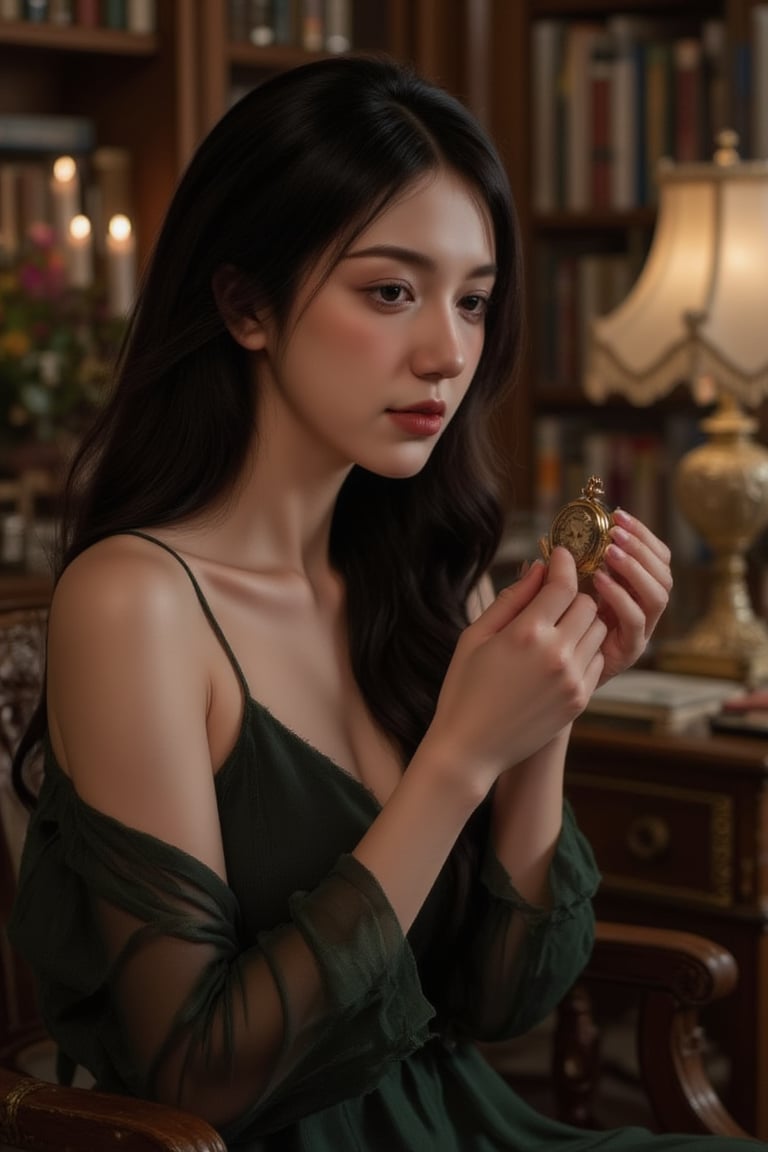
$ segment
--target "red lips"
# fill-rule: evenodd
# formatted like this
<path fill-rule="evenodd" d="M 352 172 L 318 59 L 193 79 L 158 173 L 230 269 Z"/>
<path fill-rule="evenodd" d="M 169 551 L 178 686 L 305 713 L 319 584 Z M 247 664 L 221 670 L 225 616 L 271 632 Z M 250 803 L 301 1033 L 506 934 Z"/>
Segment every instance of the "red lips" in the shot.
<path fill-rule="evenodd" d="M 435 436 L 441 431 L 446 406 L 443 401 L 430 399 L 403 408 L 393 409 L 388 409 L 388 415 L 401 431 L 410 437 L 421 438 L 427 438 Z"/>
<path fill-rule="evenodd" d="M 445 401 L 429 399 L 418 403 L 395 409 L 389 409 L 389 411 L 401 413 L 417 413 L 436 416 L 443 416 L 446 408 Z"/>

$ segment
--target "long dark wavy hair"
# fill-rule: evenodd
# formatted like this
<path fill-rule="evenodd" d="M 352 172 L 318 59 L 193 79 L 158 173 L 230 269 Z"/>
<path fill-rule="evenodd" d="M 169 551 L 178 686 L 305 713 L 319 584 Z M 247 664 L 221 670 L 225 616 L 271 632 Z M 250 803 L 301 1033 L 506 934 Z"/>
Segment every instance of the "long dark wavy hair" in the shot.
<path fill-rule="evenodd" d="M 484 350 L 471 388 L 424 469 L 411 479 L 386 479 L 355 466 L 341 488 L 331 529 L 331 559 L 346 581 L 352 666 L 369 708 L 408 762 L 431 720 L 442 679 L 466 616 L 467 595 L 493 557 L 501 533 L 500 470 L 494 452 L 490 417 L 516 372 L 521 339 L 523 289 L 518 229 L 506 173 L 494 147 L 461 102 L 391 60 L 351 55 L 307 64 L 266 81 L 232 107 L 203 141 L 179 183 L 147 269 L 116 367 L 114 387 L 72 465 L 65 493 L 56 578 L 76 555 L 100 539 L 126 529 L 175 523 L 199 512 L 227 493 L 240 474 L 253 431 L 256 402 L 246 354 L 226 330 L 211 287 L 216 270 L 227 264 L 239 270 L 239 309 L 252 313 L 266 305 L 279 325 L 288 319 L 302 276 L 321 259 L 328 271 L 348 246 L 389 203 L 422 175 L 443 167 L 456 172 L 474 192 L 492 224 L 498 273 L 487 318 Z M 30 798 L 21 773 L 24 759 L 46 731 L 45 690 L 13 763 L 17 789 Z"/>

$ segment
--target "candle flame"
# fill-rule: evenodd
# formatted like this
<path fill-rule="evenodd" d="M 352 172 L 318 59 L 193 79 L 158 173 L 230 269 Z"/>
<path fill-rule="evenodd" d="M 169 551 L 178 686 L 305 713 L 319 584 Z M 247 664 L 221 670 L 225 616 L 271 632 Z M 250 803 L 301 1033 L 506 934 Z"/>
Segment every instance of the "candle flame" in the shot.
<path fill-rule="evenodd" d="M 111 217 L 108 226 L 109 233 L 112 238 L 119 241 L 125 240 L 131 235 L 132 229 L 131 223 L 127 216 L 121 214 L 117 214 Z"/>
<path fill-rule="evenodd" d="M 91 222 L 85 215 L 79 214 L 72 218 L 69 224 L 69 230 L 72 237 L 76 239 L 85 239 L 91 234 Z"/>
<path fill-rule="evenodd" d="M 75 161 L 71 156 L 66 155 L 56 159 L 53 165 L 53 176 L 56 181 L 62 183 L 70 183 L 75 179 L 77 168 Z"/>

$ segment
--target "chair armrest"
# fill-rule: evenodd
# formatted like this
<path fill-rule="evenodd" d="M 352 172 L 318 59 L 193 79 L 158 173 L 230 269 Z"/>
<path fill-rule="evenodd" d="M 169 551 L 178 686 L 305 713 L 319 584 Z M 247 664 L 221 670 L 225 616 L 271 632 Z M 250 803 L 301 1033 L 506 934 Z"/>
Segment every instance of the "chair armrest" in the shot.
<path fill-rule="evenodd" d="M 680 1131 L 745 1137 L 746 1133 L 727 1112 L 710 1081 L 702 1056 L 703 1036 L 698 1017 L 700 1009 L 733 991 L 739 975 L 734 957 L 718 943 L 691 933 L 598 921 L 593 953 L 581 977 L 588 985 L 595 982 L 632 986 L 641 991 L 638 1025 L 638 1057 L 642 1079 L 662 1131 Z"/>
<path fill-rule="evenodd" d="M 682 1006 L 702 1007 L 733 992 L 738 980 L 738 969 L 733 956 L 725 948 L 711 940 L 688 932 L 602 921 L 596 923 L 594 948 L 584 973 L 593 980 L 628 984 L 652 990 L 663 990 L 676 998 Z"/>
<path fill-rule="evenodd" d="M 217 1132 L 203 1119 L 174 1108 L 150 1102 L 89 1089 L 62 1087 L 0 1067 L 0 1146 L 30 1152 L 62 1152 L 66 1149 L 114 1149 L 118 1152 L 226 1152 L 225 1144 Z"/>

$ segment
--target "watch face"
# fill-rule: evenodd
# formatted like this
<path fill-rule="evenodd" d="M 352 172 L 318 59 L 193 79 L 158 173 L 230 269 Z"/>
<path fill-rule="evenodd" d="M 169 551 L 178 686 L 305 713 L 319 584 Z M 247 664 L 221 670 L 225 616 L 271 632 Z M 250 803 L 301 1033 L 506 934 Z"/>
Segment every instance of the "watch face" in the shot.
<path fill-rule="evenodd" d="M 591 476 L 583 489 L 581 497 L 565 505 L 555 517 L 548 535 L 541 538 L 539 546 L 542 555 L 548 563 L 553 547 L 564 546 L 574 557 L 578 576 L 589 576 L 599 568 L 610 539 L 609 535 L 612 517 L 602 502 L 603 486 L 599 477 Z"/>
<path fill-rule="evenodd" d="M 583 505 L 576 504 L 564 509 L 553 526 L 552 535 L 554 544 L 565 546 L 572 554 L 577 563 L 589 559 L 601 543 L 601 534 L 593 516 L 588 508 Z"/>

